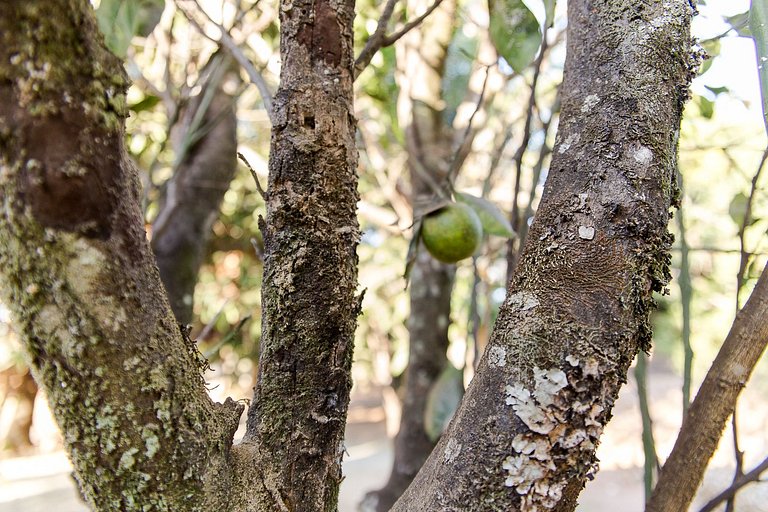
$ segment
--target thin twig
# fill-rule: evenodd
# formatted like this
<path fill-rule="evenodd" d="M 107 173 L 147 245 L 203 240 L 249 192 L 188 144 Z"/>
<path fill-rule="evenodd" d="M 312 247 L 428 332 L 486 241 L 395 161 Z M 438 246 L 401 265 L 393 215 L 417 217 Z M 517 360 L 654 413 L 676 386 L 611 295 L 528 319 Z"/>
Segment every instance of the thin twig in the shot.
<path fill-rule="evenodd" d="M 389 35 L 386 35 L 386 30 L 393 13 L 397 0 L 388 0 L 383 10 L 376 29 L 372 35 L 371 35 L 355 61 L 355 78 L 357 78 L 368 65 L 371 61 L 373 57 L 380 49 L 392 45 L 409 31 L 416 27 L 442 3 L 442 0 L 435 0 L 433 4 L 421 15 L 406 24 L 399 30 Z"/>
<path fill-rule="evenodd" d="M 658 459 L 653 435 L 652 422 L 649 405 L 647 387 L 647 355 L 641 350 L 638 355 L 635 370 L 635 376 L 642 423 L 642 440 L 644 455 L 644 480 L 645 498 L 646 502 L 650 499 L 656 475 L 656 471 L 658 467 Z"/>
<path fill-rule="evenodd" d="M 768 458 L 766 458 L 757 466 L 752 470 L 742 476 L 730 486 L 724 490 L 701 508 L 699 512 L 712 512 L 724 501 L 735 495 L 740 489 L 750 483 L 759 481 L 761 474 L 767 470 L 768 470 Z"/>
<path fill-rule="evenodd" d="M 199 6 L 195 0 L 190 1 L 196 5 L 194 6 L 205 15 L 209 22 L 216 26 L 220 33 L 220 40 L 208 35 L 200 23 L 195 19 L 194 15 L 181 5 L 181 1 L 188 1 L 190 0 L 175 0 L 178 7 L 189 21 L 198 31 L 203 36 L 225 48 L 246 72 L 250 80 L 257 88 L 261 96 L 270 121 L 274 124 L 274 115 L 272 109 L 272 95 L 263 76 L 246 56 L 224 26 L 215 22 L 206 11 Z"/>
<path fill-rule="evenodd" d="M 680 289 L 682 310 L 682 330 L 681 334 L 684 354 L 683 383 L 682 387 L 683 403 L 683 419 L 687 414 L 691 399 L 692 366 L 694 354 L 691 343 L 691 327 L 690 323 L 691 315 L 691 305 L 693 292 L 690 273 L 689 256 L 690 249 L 688 245 L 684 217 L 685 210 L 681 201 L 676 214 L 679 234 L 680 254 L 680 276 L 678 280 L 678 285 Z M 678 186 L 682 198 L 684 192 L 683 177 L 678 168 Z"/>
<path fill-rule="evenodd" d="M 746 283 L 745 274 L 750 257 L 746 250 L 745 233 L 752 220 L 752 207 L 755 194 L 757 189 L 757 185 L 762 171 L 768 158 L 768 148 L 764 151 L 759 165 L 755 173 L 752 178 L 750 192 L 748 197 L 742 222 L 740 223 L 738 235 L 740 246 L 740 261 L 736 278 L 737 284 L 735 302 L 737 314 L 740 309 L 740 292 Z M 734 485 L 739 479 L 743 477 L 743 464 L 744 452 L 739 448 L 737 414 L 735 409 L 731 419 L 734 450 L 735 469 L 733 481 Z M 727 498 L 727 503 L 725 512 L 733 512 L 735 508 L 735 493 Z"/>
<path fill-rule="evenodd" d="M 258 192 L 262 198 L 266 202 L 267 200 L 267 192 L 263 189 L 257 174 L 246 158 L 241 152 L 237 152 L 238 157 L 246 166 L 249 170 L 256 185 Z"/>
<path fill-rule="evenodd" d="M 750 256 L 745 247 L 745 233 L 752 220 L 752 208 L 755 195 L 757 191 L 757 186 L 760 176 L 768 158 L 768 148 L 766 148 L 763 154 L 757 169 L 751 180 L 751 186 L 745 209 L 744 216 L 740 225 L 738 235 L 740 246 L 740 261 L 737 276 L 736 307 L 737 313 L 740 308 L 739 294 L 745 283 L 744 277 Z"/>
<path fill-rule="evenodd" d="M 490 75 L 490 70 L 492 66 L 486 66 L 486 74 L 480 92 L 475 108 L 469 118 L 463 134 L 461 142 L 458 146 L 456 151 L 453 157 L 446 177 L 448 181 L 448 185 L 451 189 L 462 164 L 464 159 L 459 156 L 466 151 L 465 145 L 472 143 L 473 137 L 471 137 L 474 119 L 483 106 L 488 83 Z"/>

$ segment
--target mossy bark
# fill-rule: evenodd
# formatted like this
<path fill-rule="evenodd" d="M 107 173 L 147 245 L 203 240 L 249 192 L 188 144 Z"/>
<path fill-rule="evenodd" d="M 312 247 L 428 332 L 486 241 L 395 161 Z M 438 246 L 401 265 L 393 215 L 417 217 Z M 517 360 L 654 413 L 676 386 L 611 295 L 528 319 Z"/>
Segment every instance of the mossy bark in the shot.
<path fill-rule="evenodd" d="M 569 1 L 569 32 L 560 128 L 541 204 L 488 346 L 456 417 L 409 489 L 394 507 L 393 511 L 496 510 L 573 510 L 585 481 L 596 469 L 595 448 L 634 355 L 650 346 L 649 314 L 653 306 L 652 291 L 661 291 L 669 277 L 669 208 L 674 203 L 677 135 L 682 110 L 699 57 L 692 51 L 689 30 L 692 7 L 687 0 L 639 3 L 629 0 Z"/>
<path fill-rule="evenodd" d="M 343 439 L 350 389 L 354 331 L 362 297 L 356 297 L 358 224 L 356 219 L 357 187 L 357 158 L 353 104 L 353 0 L 282 1 L 280 8 L 282 69 L 279 88 L 275 97 L 267 199 L 267 218 L 260 224 L 264 239 L 264 275 L 262 293 L 262 333 L 258 381 L 248 419 L 247 435 L 241 448 L 245 460 L 258 460 L 271 501 L 270 507 L 257 510 L 336 511 L 343 450 Z"/>
<path fill-rule="evenodd" d="M 72 0 L 13 1 L 0 6 L 0 199 L 4 211 L 0 221 L 0 266 L 3 300 L 13 312 L 33 373 L 47 394 L 71 458 L 83 497 L 94 510 L 226 510 L 231 477 L 229 451 L 242 407 L 231 401 L 217 405 L 208 398 L 201 375 L 199 355 L 191 342 L 182 335 L 167 302 L 145 234 L 139 203 L 140 193 L 138 175 L 123 146 L 126 78 L 119 61 L 104 48 L 89 2 Z"/>

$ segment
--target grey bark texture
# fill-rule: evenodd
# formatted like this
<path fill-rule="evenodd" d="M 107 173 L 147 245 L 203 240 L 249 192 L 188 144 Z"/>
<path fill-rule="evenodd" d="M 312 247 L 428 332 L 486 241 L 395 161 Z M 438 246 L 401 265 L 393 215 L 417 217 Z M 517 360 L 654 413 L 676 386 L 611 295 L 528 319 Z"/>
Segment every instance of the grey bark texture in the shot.
<path fill-rule="evenodd" d="M 646 512 L 672 512 L 688 509 L 701 483 L 707 466 L 719 442 L 729 417 L 733 414 L 738 397 L 768 344 L 768 266 L 763 272 L 745 306 L 738 314 L 730 331 L 688 411 L 676 443 L 659 476 L 659 480 L 646 508 Z"/>
<path fill-rule="evenodd" d="M 402 410 L 400 426 L 394 441 L 394 460 L 388 481 L 383 488 L 367 494 L 361 509 L 382 512 L 389 510 L 415 477 L 436 444 L 426 433 L 424 420 L 429 392 L 447 365 L 448 331 L 451 309 L 451 297 L 456 265 L 442 263 L 432 258 L 422 246 L 409 278 L 410 312 L 407 321 L 409 336 L 409 354 L 402 392 Z M 446 124 L 442 111 L 442 82 L 448 46 L 453 35 L 456 4 L 452 1 L 444 1 L 419 27 L 405 36 L 398 50 L 399 117 L 407 138 L 408 165 L 411 182 L 411 202 L 416 216 L 421 214 L 420 207 L 434 199 L 436 186 L 445 187 L 452 151 L 453 131 Z M 413 12 L 427 7 L 426 2 L 409 2 L 409 7 Z"/>
<path fill-rule="evenodd" d="M 596 471 L 595 448 L 631 362 L 638 350 L 650 348 L 649 313 L 653 305 L 652 291 L 661 291 L 669 278 L 669 209 L 675 199 L 677 132 L 689 85 L 700 61 L 688 35 L 692 8 L 686 0 L 638 3 L 630 0 L 572 0 L 568 5 L 569 29 L 562 112 L 554 156 L 542 200 L 515 275 L 512 279 L 489 344 L 455 419 L 410 487 L 392 511 L 494 511 L 573 510 L 585 480 Z"/>
<path fill-rule="evenodd" d="M 166 289 L 173 312 L 180 323 L 189 325 L 193 318 L 193 297 L 199 269 L 203 261 L 212 226 L 218 215 L 221 202 L 237 169 L 237 120 L 234 99 L 223 91 L 220 83 L 208 85 L 214 90 L 204 92 L 192 99 L 183 114 L 174 134 L 174 152 L 182 157 L 175 167 L 173 175 L 165 185 L 160 202 L 158 214 L 153 224 L 151 245 L 155 254 L 161 278 Z M 204 109 L 201 123 L 196 127 L 193 120 L 200 109 Z M 205 101 L 208 93 L 214 94 L 210 102 Z M 192 138 L 200 139 L 186 148 Z"/>
<path fill-rule="evenodd" d="M 280 10 L 282 67 L 279 88 L 275 97 L 267 199 L 267 219 L 260 225 L 264 238 L 264 275 L 262 291 L 262 332 L 258 380 L 242 450 L 257 458 L 272 500 L 270 507 L 256 510 L 336 511 L 341 472 L 344 431 L 351 384 L 350 370 L 356 321 L 362 297 L 356 297 L 358 224 L 356 218 L 357 188 L 355 133 L 356 125 L 353 113 L 353 0 L 303 0 L 281 3 Z"/>
<path fill-rule="evenodd" d="M 3 2 L 0 8 L 0 199 L 4 211 L 0 221 L 0 267 L 3 301 L 11 309 L 36 381 L 45 389 L 62 432 L 82 495 L 94 510 L 225 510 L 230 481 L 229 450 L 242 407 L 231 401 L 216 405 L 207 395 L 200 371 L 201 361 L 194 345 L 183 337 L 169 307 L 145 233 L 139 205 L 139 177 L 123 146 L 126 78 L 119 61 L 104 48 L 89 2 L 70 0 Z"/>

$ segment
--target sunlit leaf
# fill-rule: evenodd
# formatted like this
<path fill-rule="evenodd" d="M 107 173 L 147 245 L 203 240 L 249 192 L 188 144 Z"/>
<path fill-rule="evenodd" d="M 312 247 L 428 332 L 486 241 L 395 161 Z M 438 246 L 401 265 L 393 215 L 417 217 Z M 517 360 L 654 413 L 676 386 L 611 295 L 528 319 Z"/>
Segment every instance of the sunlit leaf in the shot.
<path fill-rule="evenodd" d="M 553 25 L 555 12 L 556 0 L 543 0 L 544 5 L 545 9 L 545 26 L 550 27 Z"/>
<path fill-rule="evenodd" d="M 739 36 L 746 37 L 751 37 L 751 31 L 749 25 L 749 12 L 744 12 L 736 15 L 725 18 L 725 21 L 737 32 Z"/>
<path fill-rule="evenodd" d="M 121 58 L 125 56 L 132 39 L 136 35 L 148 35 L 159 21 L 164 7 L 164 0 L 102 0 L 96 12 L 96 16 L 100 29 L 104 35 L 106 44 L 111 51 Z"/>
<path fill-rule="evenodd" d="M 510 223 L 504 213 L 493 203 L 485 199 L 469 194 L 462 192 L 456 192 L 456 196 L 457 200 L 470 206 L 477 214 L 481 221 L 484 233 L 509 238 L 516 235 Z"/>
<path fill-rule="evenodd" d="M 448 425 L 459 405 L 464 393 L 463 380 L 463 372 L 449 364 L 432 386 L 428 396 L 424 414 L 424 422 L 425 430 L 430 440 L 435 441 L 439 438 Z"/>
<path fill-rule="evenodd" d="M 160 99 L 158 96 L 148 95 L 141 100 L 129 106 L 129 110 L 136 113 L 151 109 L 159 103 Z"/>
<path fill-rule="evenodd" d="M 717 87 L 705 86 L 706 90 L 707 89 L 716 95 L 730 91 L 728 87 L 724 86 Z"/>
<path fill-rule="evenodd" d="M 711 119 L 714 113 L 714 103 L 708 99 L 702 96 L 696 96 L 696 103 L 702 116 L 707 119 Z"/>
<path fill-rule="evenodd" d="M 729 206 L 729 215 L 737 226 L 742 226 L 747 210 L 748 198 L 745 194 L 740 192 L 733 197 Z M 748 225 L 751 225 L 760 220 L 753 217 L 749 219 Z"/>
<path fill-rule="evenodd" d="M 768 69 L 765 68 L 768 61 L 768 0 L 753 0 L 750 11 L 749 24 L 750 29 L 756 48 L 758 73 L 760 81 L 764 121 L 768 130 Z"/>
<path fill-rule="evenodd" d="M 707 53 L 707 57 L 701 65 L 699 72 L 699 74 L 703 74 L 707 72 L 712 65 L 714 58 L 718 56 L 720 52 L 720 47 L 721 47 L 719 39 L 711 39 L 711 40 L 702 41 L 701 45 Z"/>
<path fill-rule="evenodd" d="M 521 0 L 489 0 L 490 21 L 489 25 L 490 37 L 500 56 L 504 58 L 514 71 L 520 73 L 533 61 L 541 42 L 541 32 L 539 24 L 534 15 Z"/>

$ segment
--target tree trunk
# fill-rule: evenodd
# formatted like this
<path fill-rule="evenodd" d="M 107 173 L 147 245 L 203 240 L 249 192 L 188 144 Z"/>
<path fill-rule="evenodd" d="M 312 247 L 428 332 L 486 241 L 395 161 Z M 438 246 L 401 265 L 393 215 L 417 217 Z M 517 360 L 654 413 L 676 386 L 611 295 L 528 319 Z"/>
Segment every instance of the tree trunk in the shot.
<path fill-rule="evenodd" d="M 456 265 L 438 262 L 422 247 L 410 276 L 410 311 L 407 324 L 409 335 L 409 358 L 405 374 L 400 427 L 394 441 L 394 461 L 388 481 L 382 489 L 367 494 L 362 506 L 363 510 L 387 511 L 407 488 L 435 446 L 425 431 L 424 417 L 429 392 L 447 365 L 448 332 L 451 308 L 451 295 Z M 452 153 L 452 132 L 443 118 L 442 79 L 448 47 L 454 33 L 455 1 L 444 1 L 419 27 L 406 35 L 398 49 L 400 97 L 397 102 L 400 124 L 405 127 L 411 185 L 411 203 L 415 215 L 421 215 L 420 207 L 435 197 L 435 186 L 444 187 Z M 411 12 L 426 10 L 428 2 L 409 2 Z"/>
<path fill-rule="evenodd" d="M 182 121 L 175 129 L 174 144 L 175 154 L 183 159 L 175 166 L 174 174 L 166 184 L 161 198 L 159 212 L 153 225 L 151 246 L 155 254 L 161 278 L 166 289 L 172 309 L 178 321 L 183 324 L 191 324 L 193 317 L 193 296 L 200 266 L 203 260 L 212 225 L 218 216 L 220 204 L 237 169 L 237 119 L 233 98 L 221 90 L 221 79 L 218 84 L 209 84 L 213 91 L 206 90 L 196 97 L 181 117 Z M 199 109 L 205 109 L 201 126 L 193 126 L 192 119 Z M 203 137 L 187 149 L 186 145 L 191 137 Z M 207 93 L 214 94 L 209 104 L 204 101 Z"/>
<path fill-rule="evenodd" d="M 258 380 L 253 405 L 249 411 L 247 435 L 241 448 L 244 464 L 258 463 L 272 502 L 251 507 L 247 510 L 335 511 L 341 475 L 344 431 L 351 384 L 350 370 L 356 317 L 360 310 L 361 297 L 354 297 L 357 285 L 356 250 L 359 232 L 356 214 L 357 191 L 355 121 L 353 114 L 353 51 L 352 28 L 355 1 L 302 0 L 280 4 L 282 78 L 274 102 L 274 120 L 270 158 L 266 222 L 260 222 L 264 240 L 264 276 L 262 292 L 262 332 Z"/>
<path fill-rule="evenodd" d="M 569 32 L 560 131 L 542 201 L 488 347 L 454 421 L 408 490 L 394 507 L 393 511 L 496 510 L 573 510 L 585 480 L 596 471 L 595 447 L 636 351 L 649 348 L 651 335 L 648 316 L 653 305 L 652 291 L 661 291 L 669 278 L 669 209 L 675 197 L 675 155 L 680 117 L 698 61 L 690 46 L 689 26 L 692 8 L 686 0 L 637 4 L 629 0 L 569 1 Z"/>
<path fill-rule="evenodd" d="M 196 347 L 182 336 L 167 302 L 143 228 L 138 175 L 123 146 L 127 80 L 118 60 L 104 48 L 89 2 L 72 0 L 27 1 L 13 0 L 0 6 L 0 197 L 4 213 L 0 220 L 0 270 L 4 302 L 11 308 L 36 380 L 46 391 L 62 431 L 83 497 L 95 510 L 226 510 L 230 480 L 229 449 L 242 407 L 231 401 L 215 405 L 206 394 Z"/>

